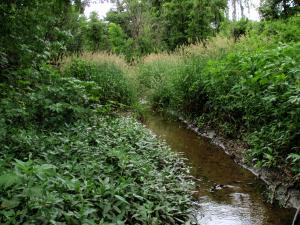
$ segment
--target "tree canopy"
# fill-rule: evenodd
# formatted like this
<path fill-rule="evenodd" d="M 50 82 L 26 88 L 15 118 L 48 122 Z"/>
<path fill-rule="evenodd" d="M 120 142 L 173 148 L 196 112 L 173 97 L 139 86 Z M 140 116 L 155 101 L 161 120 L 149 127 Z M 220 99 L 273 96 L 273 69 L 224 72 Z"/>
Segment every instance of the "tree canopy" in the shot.
<path fill-rule="evenodd" d="M 262 0 L 261 3 L 260 8 L 260 12 L 263 18 L 267 19 L 271 19 L 286 18 L 296 14 L 300 12 L 300 1 L 298 0 Z"/>

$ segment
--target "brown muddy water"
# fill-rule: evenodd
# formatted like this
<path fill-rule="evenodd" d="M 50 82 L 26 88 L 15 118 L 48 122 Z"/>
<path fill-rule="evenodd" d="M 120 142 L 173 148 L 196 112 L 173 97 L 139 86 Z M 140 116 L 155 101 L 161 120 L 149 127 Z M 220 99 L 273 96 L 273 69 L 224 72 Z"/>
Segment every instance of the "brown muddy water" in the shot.
<path fill-rule="evenodd" d="M 192 131 L 186 128 L 186 125 L 173 119 L 167 118 L 159 114 L 146 113 L 144 124 L 153 131 L 156 135 L 165 140 L 172 149 L 177 152 L 184 153 L 192 169 L 192 175 L 198 179 L 195 197 L 195 205 L 194 216 L 198 224 L 203 225 L 291 225 L 296 210 L 290 209 L 283 209 L 278 206 L 274 206 L 266 202 L 263 196 L 266 190 L 264 184 L 255 177 L 252 173 L 238 165 L 227 155 L 220 149 L 216 146 L 211 144 L 208 139 L 202 138 Z"/>

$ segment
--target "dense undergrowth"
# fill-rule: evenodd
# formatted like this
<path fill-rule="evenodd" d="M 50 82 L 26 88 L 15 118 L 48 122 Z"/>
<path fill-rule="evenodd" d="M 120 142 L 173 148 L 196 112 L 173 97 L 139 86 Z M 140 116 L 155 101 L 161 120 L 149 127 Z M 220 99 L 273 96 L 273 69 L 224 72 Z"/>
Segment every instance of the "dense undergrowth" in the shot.
<path fill-rule="evenodd" d="M 93 12 L 88 21 L 83 15 L 87 1 L 83 0 L 20 0 L 0 2 L 1 31 L 0 47 L 0 224 L 189 224 L 192 182 L 187 176 L 188 170 L 183 161 L 164 144 L 133 118 L 134 112 L 139 110 L 138 97 L 150 96 L 153 107 L 173 110 L 193 120 L 200 127 L 211 125 L 230 137 L 243 137 L 249 145 L 248 158 L 260 166 L 289 168 L 287 174 L 300 175 L 300 120 L 300 83 L 299 78 L 300 66 L 300 20 L 297 16 L 284 21 L 268 21 L 253 23 L 245 19 L 234 23 L 225 18 L 226 1 L 155 1 L 117 1 L 116 11 L 109 11 L 105 23 Z M 264 7 L 265 18 L 287 18 L 298 13 L 299 3 L 290 4 L 280 1 L 285 4 L 277 17 L 275 9 Z M 138 67 L 134 67 L 141 57 L 151 52 L 170 51 L 175 49 L 177 53 L 170 54 L 165 53 L 150 55 Z M 210 37 L 232 31 L 235 41 L 218 37 L 208 43 Z M 200 40 L 206 47 L 196 43 Z M 132 64 L 126 64 L 121 57 Z M 181 47 L 189 43 L 194 45 Z M 137 83 L 141 89 L 137 91 Z"/>
<path fill-rule="evenodd" d="M 257 166 L 270 168 L 279 167 L 291 175 L 300 176 L 300 61 L 300 35 L 299 31 L 300 23 L 300 17 L 294 17 L 287 20 L 281 21 L 262 22 L 249 24 L 247 36 L 241 38 L 236 44 L 224 38 L 215 38 L 207 47 L 195 46 L 189 46 L 172 55 L 153 55 L 145 59 L 143 64 L 139 65 L 139 78 L 142 86 L 149 95 L 153 107 L 167 110 L 170 109 L 189 118 L 200 128 L 207 126 L 213 127 L 229 137 L 242 138 L 249 144 L 247 155 L 250 163 L 254 162 Z"/>
<path fill-rule="evenodd" d="M 10 73 L 1 81 L 0 110 L 0 224 L 174 224 L 183 223 L 188 220 L 192 183 L 186 176 L 188 171 L 182 160 L 170 151 L 166 145 L 160 142 L 145 128 L 133 119 L 121 115 L 135 104 L 135 95 L 129 79 L 118 67 L 111 63 L 87 62 L 80 59 L 76 59 L 64 67 L 61 72 L 47 65 L 41 66 L 37 69 L 20 69 Z"/>

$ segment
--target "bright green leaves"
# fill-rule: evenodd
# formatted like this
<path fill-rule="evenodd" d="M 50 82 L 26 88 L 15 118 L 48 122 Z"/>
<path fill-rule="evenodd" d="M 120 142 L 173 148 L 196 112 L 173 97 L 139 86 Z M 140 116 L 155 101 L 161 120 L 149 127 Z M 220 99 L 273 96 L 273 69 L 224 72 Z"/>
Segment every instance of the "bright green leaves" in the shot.
<path fill-rule="evenodd" d="M 153 107 L 157 107 L 174 110 L 188 117 L 201 127 L 212 126 L 229 137 L 236 137 L 244 139 L 249 145 L 250 149 L 247 154 L 256 165 L 262 167 L 278 167 L 287 166 L 297 174 L 299 170 L 299 164 L 295 157 L 300 144 L 299 140 L 300 116 L 299 98 L 300 94 L 300 60 L 299 56 L 300 48 L 299 42 L 278 43 L 268 47 L 249 46 L 250 41 L 256 40 L 251 37 L 236 44 L 233 50 L 228 50 L 214 49 L 214 53 L 183 56 L 172 65 L 165 61 L 158 59 L 140 66 L 140 76 L 141 84 L 148 89 Z M 173 57 L 179 56 L 170 56 L 170 62 Z"/>
<path fill-rule="evenodd" d="M 132 119 L 126 118 L 115 118 L 95 115 L 87 121 L 79 121 L 71 126 L 61 127 L 61 130 L 39 135 L 31 150 L 34 159 L 25 161 L 17 160 L 12 164 L 7 157 L 7 163 L 1 163 L 0 188 L 0 222 L 8 221 L 8 224 L 14 224 L 18 221 L 36 223 L 47 222 L 57 223 L 63 221 L 68 224 L 126 224 L 130 223 L 153 224 L 161 223 L 176 224 L 176 221 L 187 221 L 190 206 L 192 182 L 186 178 L 187 169 L 181 160 L 147 131 L 143 126 Z"/>
<path fill-rule="evenodd" d="M 65 72 L 68 76 L 65 76 L 49 66 L 44 66 L 38 71 L 34 69 L 20 70 L 15 73 L 16 80 L 12 79 L 9 87 L 0 101 L 2 119 L 4 124 L 8 123 L 26 127 L 29 123 L 42 127 L 53 128 L 65 123 L 72 123 L 77 119 L 83 117 L 91 112 L 90 109 L 96 109 L 99 111 L 107 112 L 114 109 L 129 107 L 134 101 L 134 93 L 133 88 L 124 74 L 116 65 L 88 63 L 80 60 L 74 60 Z M 0 138 L 4 138 L 5 132 L 0 132 Z"/>
<path fill-rule="evenodd" d="M 297 153 L 290 153 L 287 158 L 288 162 L 289 160 L 293 166 L 293 169 L 295 173 L 299 176 L 300 174 L 300 155 L 299 148 Z"/>
<path fill-rule="evenodd" d="M 172 153 L 141 125 L 132 119 L 117 117 L 120 110 L 127 110 L 135 103 L 134 90 L 124 73 L 116 64 L 102 63 L 93 63 L 76 59 L 62 72 L 46 65 L 40 65 L 36 68 L 19 69 L 8 74 L 5 79 L 1 79 L 0 110 L 0 223 L 5 225 L 22 224 L 163 224 L 175 224 L 175 221 L 188 221 L 191 198 L 190 192 L 193 183 L 184 176 L 189 172 L 185 166 L 173 168 L 180 159 Z M 64 46 L 56 42 L 51 42 L 60 51 L 64 51 Z M 47 48 L 45 54 L 48 59 L 53 52 Z M 24 52 L 31 49 L 23 46 Z M 60 36 L 67 34 L 58 32 Z M 43 54 L 36 56 L 44 58 Z M 159 159 L 164 158 L 163 164 Z"/>
<path fill-rule="evenodd" d="M 10 187 L 16 184 L 20 184 L 22 182 L 21 178 L 14 173 L 7 173 L 0 176 L 0 186 L 5 189 Z"/>
<path fill-rule="evenodd" d="M 126 35 L 122 29 L 120 25 L 114 23 L 110 23 L 108 29 L 109 40 L 112 51 L 113 52 L 117 54 L 126 53 L 125 51 L 126 49 L 127 36 Z"/>
<path fill-rule="evenodd" d="M 106 35 L 107 31 L 106 25 L 103 21 L 99 19 L 97 14 L 96 12 L 92 12 L 90 16 L 89 20 L 86 24 L 86 31 L 85 29 L 86 35 L 87 43 L 90 49 L 89 50 L 94 52 L 99 51 L 105 49 L 107 49 L 107 37 Z M 83 27 L 80 28 L 83 29 Z"/>

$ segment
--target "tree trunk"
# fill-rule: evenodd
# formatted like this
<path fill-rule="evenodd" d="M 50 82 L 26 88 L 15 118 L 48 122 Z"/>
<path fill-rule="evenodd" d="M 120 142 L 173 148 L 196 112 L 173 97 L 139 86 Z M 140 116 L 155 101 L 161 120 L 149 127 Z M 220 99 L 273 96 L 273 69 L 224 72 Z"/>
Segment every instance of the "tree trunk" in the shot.
<path fill-rule="evenodd" d="M 237 19 L 237 0 L 232 0 L 233 14 L 232 12 L 233 21 L 236 21 Z"/>

